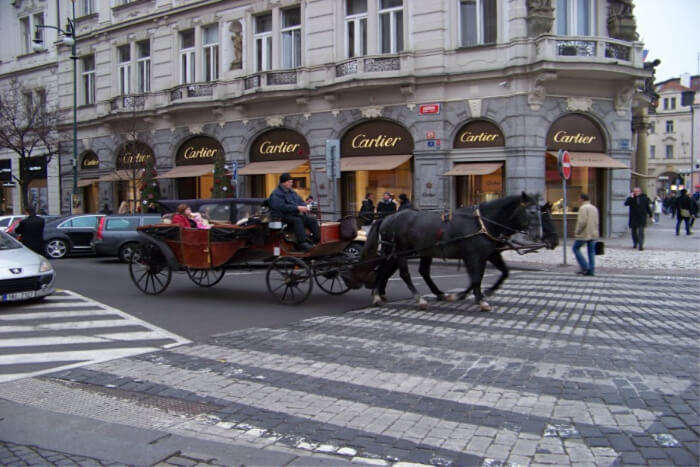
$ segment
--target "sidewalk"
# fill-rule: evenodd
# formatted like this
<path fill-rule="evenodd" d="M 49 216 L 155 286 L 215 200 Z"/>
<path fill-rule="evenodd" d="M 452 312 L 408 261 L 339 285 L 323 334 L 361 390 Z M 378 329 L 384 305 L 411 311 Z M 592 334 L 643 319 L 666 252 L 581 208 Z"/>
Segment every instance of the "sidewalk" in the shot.
<path fill-rule="evenodd" d="M 651 224 L 645 231 L 645 250 L 641 251 L 632 248 L 631 236 L 629 232 L 618 238 L 603 238 L 605 245 L 605 254 L 596 258 L 596 271 L 619 272 L 625 270 L 633 270 L 637 272 L 665 274 L 682 271 L 687 274 L 700 273 L 700 232 L 700 221 L 695 225 L 696 233 L 686 236 L 681 225 L 681 235 L 675 236 L 675 220 L 661 214 L 659 224 Z M 567 265 L 563 266 L 563 248 L 561 244 L 554 250 L 542 250 L 536 253 L 521 255 L 511 251 L 504 253 L 504 257 L 510 266 L 533 267 L 564 272 L 575 271 L 578 267 L 571 248 L 575 239 L 569 238 L 567 242 Z"/>

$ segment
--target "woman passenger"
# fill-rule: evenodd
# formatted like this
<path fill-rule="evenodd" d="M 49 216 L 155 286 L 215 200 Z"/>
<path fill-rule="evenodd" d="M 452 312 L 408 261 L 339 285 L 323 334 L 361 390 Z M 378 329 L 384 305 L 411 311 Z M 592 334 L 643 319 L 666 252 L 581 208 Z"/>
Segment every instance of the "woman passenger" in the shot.
<path fill-rule="evenodd" d="M 197 228 L 196 223 L 191 219 L 192 213 L 191 208 L 186 204 L 180 204 L 177 208 L 176 212 L 173 216 L 171 221 L 172 225 L 178 225 L 185 228 Z"/>

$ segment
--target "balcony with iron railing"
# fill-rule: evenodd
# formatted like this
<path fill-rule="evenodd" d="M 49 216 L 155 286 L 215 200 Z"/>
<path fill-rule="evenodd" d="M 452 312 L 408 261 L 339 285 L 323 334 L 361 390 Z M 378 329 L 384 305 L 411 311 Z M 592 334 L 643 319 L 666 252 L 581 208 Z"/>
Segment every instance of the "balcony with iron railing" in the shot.
<path fill-rule="evenodd" d="M 631 42 L 604 37 L 582 36 L 569 37 L 548 35 L 539 37 L 535 42 L 537 60 L 567 62 L 584 62 L 617 63 L 640 68 L 642 67 L 642 44 L 637 42 Z"/>

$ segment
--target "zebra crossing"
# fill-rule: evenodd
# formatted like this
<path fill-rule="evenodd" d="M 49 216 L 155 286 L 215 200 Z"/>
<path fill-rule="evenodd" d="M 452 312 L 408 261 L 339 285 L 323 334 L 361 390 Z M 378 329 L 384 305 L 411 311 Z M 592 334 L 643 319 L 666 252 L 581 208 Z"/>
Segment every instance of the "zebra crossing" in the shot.
<path fill-rule="evenodd" d="M 45 298 L 42 302 L 30 304 L 8 305 L 0 307 L 0 383 L 14 380 L 140 354 L 189 343 L 190 341 L 116 309 L 83 296 L 71 291 L 63 290 Z"/>

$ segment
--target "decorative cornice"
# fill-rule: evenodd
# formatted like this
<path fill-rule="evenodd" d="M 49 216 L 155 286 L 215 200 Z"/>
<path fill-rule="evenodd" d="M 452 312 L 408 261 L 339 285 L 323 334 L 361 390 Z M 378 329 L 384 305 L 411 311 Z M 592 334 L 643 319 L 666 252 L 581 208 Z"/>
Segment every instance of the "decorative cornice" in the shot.
<path fill-rule="evenodd" d="M 567 100 L 567 110 L 572 111 L 582 111 L 586 112 L 590 111 L 593 102 L 592 98 L 588 97 L 569 97 Z"/>

